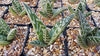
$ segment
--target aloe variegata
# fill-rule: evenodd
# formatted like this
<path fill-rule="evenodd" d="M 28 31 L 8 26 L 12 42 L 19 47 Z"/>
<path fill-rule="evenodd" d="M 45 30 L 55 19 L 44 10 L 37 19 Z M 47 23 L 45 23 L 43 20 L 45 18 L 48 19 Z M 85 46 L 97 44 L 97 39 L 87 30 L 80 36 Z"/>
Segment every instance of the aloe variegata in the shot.
<path fill-rule="evenodd" d="M 70 22 L 73 18 L 74 16 L 74 14 L 71 15 L 62 19 L 61 21 L 55 24 L 53 28 L 52 28 L 50 32 L 46 29 L 46 27 L 43 23 L 35 14 L 31 9 L 31 8 L 24 3 L 24 7 L 27 13 L 27 14 L 29 17 L 33 26 L 33 29 L 34 27 L 36 34 L 37 32 L 38 40 L 30 42 L 30 44 L 42 47 L 45 47 L 53 43 L 57 38 L 64 30 L 65 28 Z"/>
<path fill-rule="evenodd" d="M 26 12 L 25 10 L 22 10 L 22 7 L 18 0 L 12 0 L 12 6 L 9 6 L 9 10 L 13 15 L 17 17 L 18 16 L 22 17 L 23 16 L 27 13 Z"/>
<path fill-rule="evenodd" d="M 43 11 L 38 12 L 44 17 L 48 19 L 53 19 L 58 15 L 65 10 L 67 9 L 64 7 L 62 7 L 57 9 L 53 9 L 53 5 L 54 1 L 50 0 L 41 0 L 41 7 Z M 44 4 L 44 2 L 45 2 L 45 3 Z"/>
<path fill-rule="evenodd" d="M 81 35 L 78 35 L 77 40 L 78 44 L 83 48 L 87 48 L 95 46 L 100 44 L 100 31 L 97 26 L 93 31 L 90 26 L 86 20 L 84 14 L 83 15 L 80 11 L 79 14 L 79 21 L 81 33 Z"/>
<path fill-rule="evenodd" d="M 0 18 L 0 45 L 3 46 L 10 44 L 12 40 L 13 40 L 17 32 L 17 30 L 15 28 L 11 30 L 10 29 L 8 25 L 6 24 L 4 20 Z"/>
<path fill-rule="evenodd" d="M 83 3 L 83 1 L 79 3 L 77 9 L 76 8 L 75 12 L 69 4 L 68 9 L 71 13 L 75 13 L 74 19 L 75 18 L 77 20 L 79 20 L 79 13 L 78 15 L 79 11 L 77 10 L 80 10 L 86 18 L 87 17 L 90 15 L 91 15 L 92 12 L 90 12 L 84 13 L 86 9 L 86 2 L 84 1 Z"/>

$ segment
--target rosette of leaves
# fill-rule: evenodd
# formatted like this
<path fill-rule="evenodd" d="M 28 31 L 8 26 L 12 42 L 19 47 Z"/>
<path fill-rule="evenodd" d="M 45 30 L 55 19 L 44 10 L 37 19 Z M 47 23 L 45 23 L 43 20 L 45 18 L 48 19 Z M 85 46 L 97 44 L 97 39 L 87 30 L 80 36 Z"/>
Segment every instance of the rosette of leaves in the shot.
<path fill-rule="evenodd" d="M 69 0 L 67 1 L 71 4 L 76 4 L 80 2 L 80 0 Z"/>
<path fill-rule="evenodd" d="M 99 6 L 100 8 L 100 0 L 94 0 L 94 3 L 97 5 L 95 6 Z"/>
<path fill-rule="evenodd" d="M 43 11 L 38 12 L 41 13 L 39 14 L 48 19 L 53 19 L 58 15 L 65 10 L 67 9 L 63 7 L 57 9 L 53 9 L 53 3 L 55 3 L 51 1 L 50 3 L 50 0 L 41 0 L 41 7 Z M 45 2 L 45 3 L 44 4 L 44 2 Z"/>
<path fill-rule="evenodd" d="M 78 43 L 81 47 L 86 49 L 87 48 L 92 47 L 98 45 L 100 45 L 100 31 L 98 27 L 97 27 L 92 30 L 90 26 L 86 20 L 84 14 L 83 15 L 80 11 L 79 13 L 79 21 L 81 33 L 82 34 L 78 35 L 77 40 Z"/>
<path fill-rule="evenodd" d="M 31 9 L 32 8 L 28 7 L 25 3 L 24 6 L 24 7 L 27 13 L 27 14 L 29 17 L 34 29 L 35 29 L 35 31 L 37 34 L 38 40 L 30 42 L 30 44 L 37 46 L 44 47 L 45 47 L 53 43 L 57 38 L 64 30 L 65 28 L 70 22 L 73 18 L 74 16 L 74 14 L 71 15 L 62 19 L 61 21 L 55 24 L 53 28 L 49 31 L 47 30 L 45 25 L 43 23 L 35 14 Z"/>
<path fill-rule="evenodd" d="M 13 15 L 17 17 L 20 16 L 21 17 L 25 15 L 26 13 L 26 11 L 22 9 L 22 7 L 18 0 L 12 0 L 12 6 L 9 6 L 9 10 Z"/>
<path fill-rule="evenodd" d="M 14 38 L 16 34 L 17 30 L 15 29 L 10 30 L 9 26 L 6 24 L 4 20 L 0 18 L 0 45 L 3 46 L 10 44 Z"/>
<path fill-rule="evenodd" d="M 79 11 L 77 10 L 80 10 L 85 17 L 87 17 L 93 13 L 91 12 L 89 12 L 85 13 L 86 9 L 86 2 L 80 2 L 78 5 L 77 9 L 75 9 L 75 12 L 73 9 L 69 4 L 68 9 L 72 15 L 72 13 L 76 13 L 75 14 L 74 18 L 77 20 L 79 20 L 79 13 L 78 15 Z"/>

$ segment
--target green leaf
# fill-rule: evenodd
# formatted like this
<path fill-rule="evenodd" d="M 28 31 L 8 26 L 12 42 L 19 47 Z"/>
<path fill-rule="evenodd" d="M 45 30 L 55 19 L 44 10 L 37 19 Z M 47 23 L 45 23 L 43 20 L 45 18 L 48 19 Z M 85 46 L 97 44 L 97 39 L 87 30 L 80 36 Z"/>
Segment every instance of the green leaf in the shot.
<path fill-rule="evenodd" d="M 52 19 L 56 17 L 58 15 L 65 10 L 67 9 L 65 7 L 61 7 L 61 8 L 56 9 L 56 11 L 54 12 L 52 17 L 50 18 Z"/>
<path fill-rule="evenodd" d="M 74 11 L 70 5 L 68 5 L 68 10 L 69 10 L 71 14 L 75 12 Z"/>
<path fill-rule="evenodd" d="M 86 49 L 87 47 L 88 49 L 88 46 L 86 42 L 86 38 L 83 36 L 78 35 L 77 40 L 77 42 L 81 47 Z"/>
<path fill-rule="evenodd" d="M 79 21 L 81 32 L 81 34 L 85 36 L 92 31 L 91 27 L 90 26 L 86 20 L 84 16 L 81 12 L 80 10 L 79 15 Z"/>
<path fill-rule="evenodd" d="M 12 3 L 12 5 L 14 9 L 17 13 L 18 14 L 22 12 L 22 8 L 18 0 L 13 0 Z"/>
<path fill-rule="evenodd" d="M 26 10 L 24 10 L 18 15 L 20 16 L 24 16 L 26 14 Z"/>
<path fill-rule="evenodd" d="M 9 26 L 7 25 L 5 21 L 1 18 L 0 19 L 0 34 L 3 35 L 8 35 L 8 34 L 10 30 Z"/>
<path fill-rule="evenodd" d="M 11 29 L 7 37 L 7 41 L 13 40 L 17 32 L 17 30 L 16 29 L 12 29 L 12 31 Z"/>
<path fill-rule="evenodd" d="M 70 23 L 74 16 L 74 14 L 73 14 L 69 16 L 64 18 L 59 22 L 55 24 L 53 28 L 52 28 L 50 32 L 51 38 L 51 40 L 48 45 L 52 44 L 57 38 L 64 30 L 67 25 L 68 27 L 69 22 Z"/>
<path fill-rule="evenodd" d="M 0 40 L 0 44 L 1 46 L 5 46 L 11 43 L 11 42 L 6 41 L 2 40 Z"/>
<path fill-rule="evenodd" d="M 48 18 L 49 18 L 48 15 L 47 16 L 44 12 L 40 11 L 39 12 L 43 17 Z"/>
<path fill-rule="evenodd" d="M 47 3 L 47 8 L 46 6 L 47 12 L 47 14 L 49 18 L 52 16 L 53 16 L 53 9 L 50 3 Z"/>
<path fill-rule="evenodd" d="M 88 13 L 84 14 L 85 18 L 92 14 L 92 12 L 86 12 Z"/>
<path fill-rule="evenodd" d="M 0 40 L 5 40 L 6 41 L 7 40 L 7 36 L 1 35 L 0 36 Z"/>
<path fill-rule="evenodd" d="M 47 29 L 46 31 L 46 26 L 44 25 L 42 21 L 40 21 L 40 20 L 31 9 L 32 8 L 28 7 L 24 2 L 23 5 L 24 3 L 24 7 L 30 19 L 34 29 L 35 29 L 36 34 L 37 33 L 39 41 L 44 42 L 43 39 L 43 37 L 46 37 L 45 32 L 46 34 Z"/>
<path fill-rule="evenodd" d="M 33 45 L 41 47 L 46 47 L 47 45 L 43 43 L 38 40 L 30 42 L 31 45 Z"/>
<path fill-rule="evenodd" d="M 100 35 L 98 36 L 88 36 L 87 39 L 87 43 L 89 47 L 92 47 L 100 44 Z"/>
<path fill-rule="evenodd" d="M 13 10 L 13 8 L 9 6 L 9 11 L 15 16 L 17 16 L 17 14 L 15 10 Z"/>

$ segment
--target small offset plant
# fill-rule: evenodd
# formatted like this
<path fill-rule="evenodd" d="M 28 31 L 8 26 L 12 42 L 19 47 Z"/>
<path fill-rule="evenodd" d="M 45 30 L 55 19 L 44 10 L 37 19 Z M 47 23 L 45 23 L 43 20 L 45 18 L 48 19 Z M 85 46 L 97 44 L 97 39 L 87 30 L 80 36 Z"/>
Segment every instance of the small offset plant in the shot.
<path fill-rule="evenodd" d="M 24 6 L 24 7 L 29 17 L 34 29 L 35 29 L 35 31 L 37 34 L 38 40 L 30 42 L 30 44 L 37 46 L 44 47 L 45 47 L 52 44 L 57 38 L 64 30 L 65 28 L 70 22 L 73 18 L 74 16 L 74 14 L 71 15 L 62 19 L 61 21 L 55 24 L 53 28 L 49 31 L 47 30 L 45 25 L 44 25 L 42 21 L 40 21 L 40 20 L 31 9 L 32 8 L 28 7 L 25 3 Z"/>
<path fill-rule="evenodd" d="M 95 6 L 99 6 L 100 8 L 100 0 L 94 0 L 94 3 L 97 5 Z"/>
<path fill-rule="evenodd" d="M 9 6 L 9 10 L 13 15 L 17 17 L 21 17 L 25 15 L 26 13 L 26 11 L 22 9 L 22 7 L 18 0 L 12 0 L 12 6 Z"/>
<path fill-rule="evenodd" d="M 81 47 L 86 49 L 87 48 L 92 47 L 98 45 L 100 45 L 100 31 L 97 26 L 96 28 L 92 30 L 90 26 L 86 20 L 84 14 L 83 15 L 80 11 L 79 13 L 79 21 L 81 33 L 82 34 L 78 35 L 77 40 L 78 43 Z"/>
<path fill-rule="evenodd" d="M 69 0 L 67 1 L 71 4 L 76 4 L 80 2 L 80 0 Z"/>
<path fill-rule="evenodd" d="M 63 7 L 57 9 L 53 9 L 53 5 L 54 1 L 52 0 L 53 1 L 47 0 L 41 0 L 41 7 L 43 11 L 38 12 L 44 17 L 48 19 L 53 19 L 58 15 L 65 10 L 67 9 Z M 44 2 L 45 2 L 45 3 L 44 4 Z"/>
<path fill-rule="evenodd" d="M 0 45 L 3 46 L 10 44 L 14 38 L 17 32 L 17 30 L 15 28 L 11 30 L 10 29 L 8 25 L 6 24 L 4 20 L 0 18 Z"/>
<path fill-rule="evenodd" d="M 70 5 L 69 4 L 68 9 L 72 15 L 72 13 L 76 13 L 75 14 L 74 18 L 77 20 L 79 20 L 79 13 L 78 15 L 79 11 L 77 10 L 80 10 L 86 18 L 87 17 L 90 15 L 91 15 L 92 12 L 83 13 L 86 11 L 86 4 L 85 3 L 87 2 L 80 2 L 76 10 L 74 11 Z"/>

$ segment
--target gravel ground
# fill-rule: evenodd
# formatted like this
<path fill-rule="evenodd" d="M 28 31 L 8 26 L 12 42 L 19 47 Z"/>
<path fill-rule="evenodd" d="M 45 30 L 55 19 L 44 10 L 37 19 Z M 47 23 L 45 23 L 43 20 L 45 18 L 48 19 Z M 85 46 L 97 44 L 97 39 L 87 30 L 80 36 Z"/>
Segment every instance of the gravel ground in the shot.
<path fill-rule="evenodd" d="M 31 28 L 30 33 L 29 39 L 26 47 L 25 48 L 25 54 L 32 56 L 34 55 L 39 56 L 65 56 L 64 45 L 64 41 L 65 39 L 62 34 L 59 37 L 55 42 L 55 43 L 45 48 L 36 47 L 29 44 L 28 43 L 34 40 L 38 40 L 37 39 L 36 33 L 35 33 L 33 28 Z M 69 56 L 100 56 L 100 46 L 94 47 L 86 50 L 81 48 L 77 43 L 77 42 L 76 38 L 79 33 L 80 33 L 80 29 L 73 29 L 71 28 L 66 31 L 68 36 L 67 38 L 68 42 L 69 52 L 68 50 Z M 0 56 L 18 56 L 21 52 L 22 48 L 25 38 L 27 31 L 27 27 L 19 27 L 15 25 L 14 27 L 14 25 L 10 25 L 11 28 L 17 28 L 18 33 L 17 34 L 16 39 L 14 39 L 14 40 L 10 45 L 2 47 L 0 45 Z M 6 14 L 5 17 L 5 21 L 8 23 L 26 24 L 29 24 L 30 22 L 29 18 L 28 18 L 26 14 L 24 17 L 14 17 L 10 12 Z M 36 12 L 37 16 L 43 21 L 45 25 L 53 25 L 57 22 L 61 20 L 62 18 L 61 14 L 58 16 L 53 20 L 48 20 L 42 17 L 39 13 L 40 10 L 42 10 L 40 7 L 40 1 L 38 7 L 39 5 L 39 7 Z M 95 20 L 96 23 L 99 28 L 100 26 L 100 13 L 96 12 L 92 12 L 92 15 Z M 87 0 L 87 3 L 90 9 L 96 10 L 100 10 L 100 7 L 95 7 L 95 3 L 94 5 L 93 0 Z M 29 5 L 30 6 L 36 6 L 37 2 L 37 0 L 20 0 L 21 4 L 23 1 L 27 1 L 25 3 Z M 69 25 L 69 27 L 79 27 L 79 22 L 77 20 L 73 19 Z M 0 4 L 8 4 L 12 2 L 9 0 L 0 0 Z M 88 22 L 92 28 L 94 28 L 92 20 L 89 18 L 91 18 L 90 16 L 87 18 Z M 61 2 L 58 0 L 54 5 L 54 7 L 61 7 Z M 1 18 L 2 14 L 4 11 L 6 7 L 0 7 L 0 16 Z M 68 4 L 67 0 L 62 0 L 63 2 L 63 6 L 67 8 L 67 7 L 69 3 Z M 69 14 L 70 16 L 70 12 L 67 10 L 65 11 L 64 12 L 64 17 L 68 16 Z M 78 7 L 77 6 L 77 4 L 69 4 L 74 8 Z M 33 10 L 34 12 L 34 9 Z"/>

